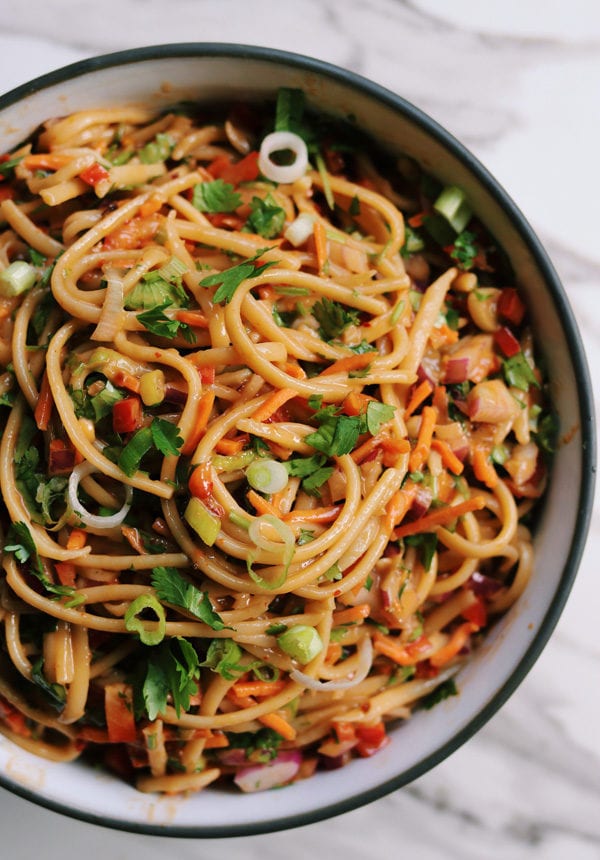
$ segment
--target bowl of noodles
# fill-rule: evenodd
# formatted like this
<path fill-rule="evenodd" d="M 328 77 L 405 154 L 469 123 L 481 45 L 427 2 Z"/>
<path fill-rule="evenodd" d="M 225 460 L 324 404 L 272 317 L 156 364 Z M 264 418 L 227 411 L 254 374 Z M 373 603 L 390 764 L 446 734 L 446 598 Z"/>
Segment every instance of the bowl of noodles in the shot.
<path fill-rule="evenodd" d="M 166 835 L 223 836 L 281 829 L 335 815 L 400 787 L 445 758 L 484 724 L 519 684 L 543 648 L 566 600 L 583 547 L 590 512 L 594 453 L 590 389 L 581 343 L 566 297 L 536 236 L 505 192 L 461 144 L 405 100 L 348 72 L 297 55 L 240 46 L 192 44 L 146 48 L 80 62 L 19 88 L 0 99 L 0 423 L 2 571 L 0 583 L 0 781 L 6 788 L 57 811 L 112 827 Z"/>

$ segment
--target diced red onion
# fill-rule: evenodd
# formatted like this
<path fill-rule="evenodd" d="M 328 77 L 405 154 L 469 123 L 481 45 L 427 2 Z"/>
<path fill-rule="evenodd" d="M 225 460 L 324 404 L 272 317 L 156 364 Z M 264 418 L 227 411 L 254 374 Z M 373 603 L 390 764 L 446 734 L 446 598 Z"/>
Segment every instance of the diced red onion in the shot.
<path fill-rule="evenodd" d="M 454 384 L 461 383 L 467 380 L 469 367 L 469 357 L 464 357 L 462 358 L 450 358 L 446 364 L 444 375 L 444 382 L 448 384 Z"/>
<path fill-rule="evenodd" d="M 335 770 L 346 766 L 350 761 L 352 757 L 351 751 L 347 751 L 335 757 L 319 754 L 319 764 L 326 770 Z"/>
<path fill-rule="evenodd" d="M 244 749 L 240 747 L 233 747 L 220 751 L 218 757 L 220 762 L 223 766 L 240 768 L 244 766 L 248 765 L 248 760 Z"/>
<path fill-rule="evenodd" d="M 165 390 L 164 399 L 166 402 L 178 405 L 184 405 L 187 401 L 188 396 L 186 392 L 172 385 L 166 385 Z"/>
<path fill-rule="evenodd" d="M 468 584 L 470 588 L 478 597 L 489 598 L 494 596 L 504 587 L 502 583 L 497 580 L 478 571 L 475 571 L 470 578 Z"/>
<path fill-rule="evenodd" d="M 411 518 L 418 519 L 425 515 L 430 508 L 433 498 L 433 494 L 430 488 L 418 484 L 410 510 Z"/>
<path fill-rule="evenodd" d="M 48 470 L 50 474 L 58 474 L 71 472 L 75 465 L 75 450 L 65 448 L 61 450 L 51 450 L 49 454 L 49 463 Z"/>
<path fill-rule="evenodd" d="M 268 763 L 241 768 L 234 777 L 234 781 L 241 790 L 248 793 L 262 791 L 284 785 L 292 780 L 298 773 L 302 759 L 301 754 L 298 750 L 281 751 L 273 760 Z"/>

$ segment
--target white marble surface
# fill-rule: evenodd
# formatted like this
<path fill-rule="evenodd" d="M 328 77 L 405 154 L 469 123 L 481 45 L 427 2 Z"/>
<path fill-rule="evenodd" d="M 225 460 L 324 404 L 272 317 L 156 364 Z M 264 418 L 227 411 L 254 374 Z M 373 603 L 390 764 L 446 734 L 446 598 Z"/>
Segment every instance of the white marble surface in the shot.
<path fill-rule="evenodd" d="M 181 41 L 226 41 L 273 46 L 309 54 L 364 74 L 415 102 L 459 137 L 492 170 L 518 202 L 548 248 L 566 288 L 580 324 L 594 380 L 600 379 L 600 242 L 600 186 L 597 159 L 600 124 L 600 5 L 594 0 L 336 0 L 106 0 L 91 5 L 77 0 L 4 0 L 0 5 L 0 89 L 6 90 L 48 70 L 91 55 L 134 46 Z M 478 860 L 589 860 L 600 857 L 600 650 L 597 619 L 600 606 L 600 582 L 593 558 L 600 549 L 600 523 L 596 512 L 579 577 L 564 614 L 542 657 L 511 700 L 479 734 L 441 765 L 405 789 L 356 812 L 290 832 L 227 841 L 168 840 L 111 832 L 42 810 L 0 789 L 0 855 L 11 860 L 97 858 L 221 858 L 297 859 L 311 854 L 320 857 L 337 848 L 349 860 L 367 857 Z"/>

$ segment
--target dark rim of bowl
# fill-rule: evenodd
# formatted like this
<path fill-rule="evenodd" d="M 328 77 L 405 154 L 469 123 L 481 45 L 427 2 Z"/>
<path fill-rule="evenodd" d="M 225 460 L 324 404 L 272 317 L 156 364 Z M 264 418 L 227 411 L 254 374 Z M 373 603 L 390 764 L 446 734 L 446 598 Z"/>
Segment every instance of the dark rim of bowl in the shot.
<path fill-rule="evenodd" d="M 563 325 L 575 373 L 580 411 L 579 421 L 582 438 L 582 477 L 577 520 L 570 549 L 559 586 L 536 635 L 524 656 L 503 685 L 465 727 L 435 751 L 395 778 L 338 802 L 307 812 L 245 824 L 185 826 L 156 825 L 128 822 L 77 810 L 43 797 L 0 774 L 0 785 L 25 799 L 52 810 L 87 822 L 116 829 L 150 835 L 199 838 L 229 837 L 262 834 L 306 825 L 347 812 L 374 801 L 409 783 L 440 763 L 480 729 L 501 707 L 520 684 L 539 657 L 559 618 L 574 581 L 584 547 L 591 516 L 596 466 L 596 452 L 592 389 L 582 341 L 564 290 L 550 261 L 535 233 L 519 209 L 503 188 L 468 150 L 447 131 L 417 107 L 391 91 L 357 74 L 306 56 L 268 48 L 224 43 L 181 43 L 143 47 L 97 56 L 65 66 L 17 87 L 0 97 L 0 110 L 39 91 L 98 70 L 145 61 L 194 57 L 252 59 L 300 68 L 343 83 L 400 112 L 439 142 L 468 168 L 507 214 L 533 258 L 549 289 Z"/>

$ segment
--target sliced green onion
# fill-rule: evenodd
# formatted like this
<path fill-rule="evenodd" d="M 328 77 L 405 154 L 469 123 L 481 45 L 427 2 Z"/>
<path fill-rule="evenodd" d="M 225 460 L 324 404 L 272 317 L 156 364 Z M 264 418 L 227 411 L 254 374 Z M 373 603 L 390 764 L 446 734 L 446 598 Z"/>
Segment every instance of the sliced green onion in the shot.
<path fill-rule="evenodd" d="M 395 325 L 398 321 L 404 310 L 405 306 L 405 300 L 400 300 L 394 308 L 390 317 L 390 321 L 392 325 Z"/>
<path fill-rule="evenodd" d="M 94 411 L 95 421 L 97 422 L 111 413 L 113 405 L 124 398 L 124 395 L 117 389 L 113 385 L 108 379 L 105 386 L 98 394 L 91 397 L 90 401 Z"/>
<path fill-rule="evenodd" d="M 317 153 L 315 157 L 315 162 L 323 184 L 323 192 L 330 210 L 334 210 L 335 206 L 335 202 L 329 179 L 329 175 L 323 158 L 321 154 Z"/>
<path fill-rule="evenodd" d="M 288 482 L 288 474 L 287 470 L 283 464 L 274 460 L 261 458 L 253 461 L 246 471 L 246 478 L 251 487 L 259 492 L 271 494 L 279 492 L 285 488 Z"/>
<path fill-rule="evenodd" d="M 24 261 L 14 261 L 0 273 L 0 295 L 8 298 L 13 297 L 30 290 L 34 285 L 36 281 L 38 273 L 34 266 Z"/>
<path fill-rule="evenodd" d="M 135 433 L 123 449 L 118 460 L 118 466 L 129 478 L 137 471 L 144 456 L 153 447 L 153 439 L 150 427 L 144 427 Z"/>
<path fill-rule="evenodd" d="M 283 651 L 303 665 L 305 665 L 313 660 L 323 649 L 323 643 L 319 634 L 315 628 L 305 625 L 293 625 L 284 633 L 277 637 L 278 644 Z"/>
<path fill-rule="evenodd" d="M 436 200 L 433 205 L 434 210 L 444 217 L 456 232 L 459 233 L 466 227 L 472 215 L 472 210 L 466 198 L 465 192 L 459 186 L 446 186 Z"/>
<path fill-rule="evenodd" d="M 158 270 L 158 275 L 167 281 L 171 281 L 180 277 L 188 271 L 188 268 L 185 263 L 175 256 L 174 256 Z"/>
<path fill-rule="evenodd" d="M 244 529 L 244 530 L 248 531 L 251 524 L 251 520 L 246 517 L 239 514 L 235 511 L 231 511 L 229 514 L 229 518 L 230 522 L 239 527 Z"/>
<path fill-rule="evenodd" d="M 166 629 L 166 618 L 165 611 L 161 603 L 152 594 L 143 594 L 132 601 L 125 613 L 124 620 L 126 629 L 130 632 L 137 632 L 142 643 L 149 646 L 158 645 L 164 638 Z M 148 622 L 137 617 L 144 609 L 150 609 L 157 615 L 157 622 Z M 152 627 L 148 627 L 148 623 L 152 623 Z"/>
<path fill-rule="evenodd" d="M 189 502 L 184 513 L 184 518 L 207 546 L 213 546 L 221 529 L 221 522 L 220 518 L 210 512 L 200 499 L 192 497 Z"/>
<path fill-rule="evenodd" d="M 246 468 L 254 460 L 256 456 L 254 452 L 250 450 L 246 450 L 234 455 L 223 455 L 215 454 L 212 458 L 212 464 L 217 472 L 231 472 Z"/>
<path fill-rule="evenodd" d="M 313 233 L 314 228 L 315 216 L 309 213 L 303 212 L 298 215 L 293 222 L 288 225 L 284 231 L 284 237 L 295 247 L 301 246 Z"/>

